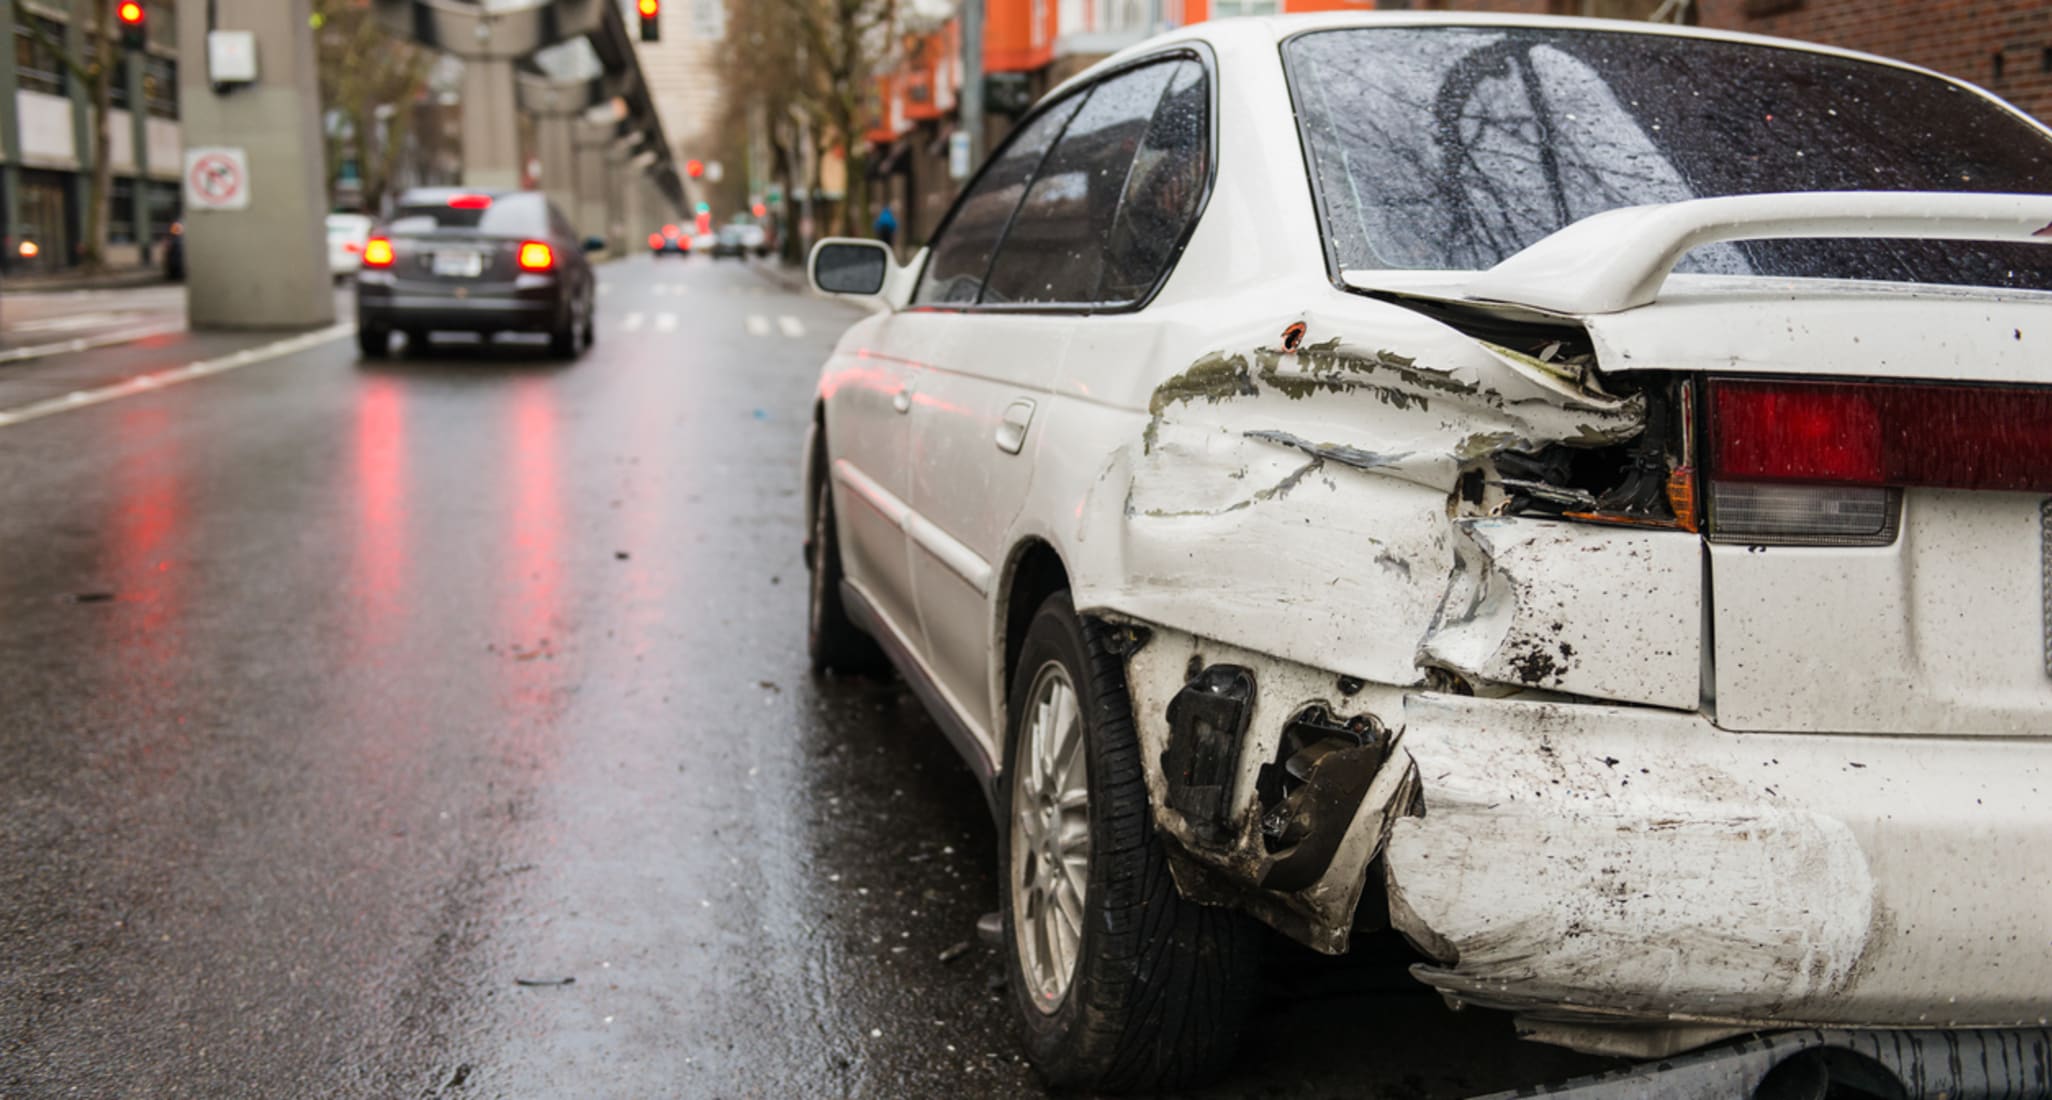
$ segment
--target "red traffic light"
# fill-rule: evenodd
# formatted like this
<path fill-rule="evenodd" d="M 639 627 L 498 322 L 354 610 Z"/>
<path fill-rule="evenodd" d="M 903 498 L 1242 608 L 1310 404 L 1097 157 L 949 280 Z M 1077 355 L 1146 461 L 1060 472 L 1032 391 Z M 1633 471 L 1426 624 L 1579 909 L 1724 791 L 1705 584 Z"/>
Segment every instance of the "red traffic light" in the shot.
<path fill-rule="evenodd" d="M 660 0 L 638 0 L 638 12 L 644 18 L 654 18 L 659 15 L 660 7 Z"/>
<path fill-rule="evenodd" d="M 117 8 L 117 18 L 121 24 L 132 27 L 139 26 L 144 22 L 145 14 L 142 4 L 137 0 L 124 0 Z"/>
<path fill-rule="evenodd" d="M 637 0 L 636 8 L 640 22 L 640 39 L 646 43 L 655 43 L 660 41 L 660 0 Z"/>
<path fill-rule="evenodd" d="M 704 175 L 705 167 L 702 161 L 696 159 L 692 159 L 687 161 L 685 168 L 688 176 L 694 179 L 700 178 Z"/>
<path fill-rule="evenodd" d="M 752 205 L 751 212 L 754 217 L 759 219 L 767 216 L 767 208 L 764 203 L 758 202 Z"/>

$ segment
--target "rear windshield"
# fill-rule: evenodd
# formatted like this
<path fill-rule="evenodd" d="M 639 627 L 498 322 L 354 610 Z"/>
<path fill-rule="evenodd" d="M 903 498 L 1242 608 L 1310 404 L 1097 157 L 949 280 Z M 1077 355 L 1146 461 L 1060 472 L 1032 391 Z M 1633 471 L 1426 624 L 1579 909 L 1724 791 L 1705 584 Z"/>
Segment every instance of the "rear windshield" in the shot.
<path fill-rule="evenodd" d="M 1395 268 L 1465 270 L 1486 268 L 1574 221 L 1616 207 L 1727 195 L 1820 190 L 1905 190 L 2052 193 L 2052 137 L 1969 90 L 1916 72 L 1802 51 L 1661 35 L 1551 28 L 1355 28 L 1300 35 L 1283 47 L 1330 257 L 1340 271 Z M 1677 271 L 1907 281 L 2052 289 L 2052 246 L 1906 241 L 1791 240 L 1708 245 L 1685 258 Z"/>
<path fill-rule="evenodd" d="M 543 235 L 547 229 L 545 206 L 535 195 L 516 195 L 498 198 L 485 208 L 451 207 L 445 198 L 430 202 L 402 202 L 387 227 L 389 233 L 399 235 L 447 232 L 474 232 L 480 235 L 498 237 L 521 237 Z"/>

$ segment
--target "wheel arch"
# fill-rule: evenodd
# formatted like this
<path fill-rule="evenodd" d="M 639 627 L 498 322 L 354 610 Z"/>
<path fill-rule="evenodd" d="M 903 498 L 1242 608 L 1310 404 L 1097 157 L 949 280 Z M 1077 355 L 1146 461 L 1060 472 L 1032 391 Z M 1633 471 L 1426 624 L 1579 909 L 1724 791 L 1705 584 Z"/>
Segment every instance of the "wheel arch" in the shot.
<path fill-rule="evenodd" d="M 996 586 L 997 596 L 993 610 L 994 632 L 992 651 L 997 660 L 991 678 L 994 707 L 994 730 L 998 735 L 1001 754 L 1009 750 L 1008 708 L 1018 656 L 1035 613 L 1050 594 L 1072 588 L 1071 576 L 1063 557 L 1052 543 L 1038 536 L 1026 536 L 1013 546 L 1008 554 Z"/>

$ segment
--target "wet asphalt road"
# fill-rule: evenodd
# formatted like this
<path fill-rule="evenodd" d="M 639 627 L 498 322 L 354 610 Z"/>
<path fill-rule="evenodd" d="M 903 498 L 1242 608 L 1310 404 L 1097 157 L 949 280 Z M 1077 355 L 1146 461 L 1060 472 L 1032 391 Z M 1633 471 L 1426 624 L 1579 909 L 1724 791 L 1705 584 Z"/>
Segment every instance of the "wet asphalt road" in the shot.
<path fill-rule="evenodd" d="M 1036 1094 L 973 921 L 995 903 L 993 832 L 971 779 L 902 684 L 811 679 L 804 664 L 799 449 L 815 369 L 856 309 L 795 293 L 751 265 L 637 257 L 604 267 L 598 346 L 574 366 L 529 349 L 446 345 L 363 364 L 346 338 L 220 375 L 0 428 L 0 1097 L 669 1097 L 1011 1096 Z M 1503 1018 L 1448 1010 L 1405 980 L 1401 947 L 1379 941 L 1335 966 L 1277 944 L 1270 992 L 1233 1077 L 1205 1095 L 1449 1097 L 1563 1076 L 1591 1063 L 1513 1041 Z M 130 347 L 0 366 L 0 408 L 252 346 L 271 338 L 175 336 Z"/>

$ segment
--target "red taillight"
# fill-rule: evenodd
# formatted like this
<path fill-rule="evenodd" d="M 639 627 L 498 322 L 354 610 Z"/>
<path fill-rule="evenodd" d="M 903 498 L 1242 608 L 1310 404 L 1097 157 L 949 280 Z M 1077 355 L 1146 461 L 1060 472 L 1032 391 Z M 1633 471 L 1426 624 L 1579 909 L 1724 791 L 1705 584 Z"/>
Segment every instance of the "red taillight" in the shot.
<path fill-rule="evenodd" d="M 2052 390 L 1923 384 L 1785 382 L 1717 379 L 1710 382 L 1711 477 L 1716 480 L 2052 492 Z"/>
<path fill-rule="evenodd" d="M 681 231 L 677 225 L 671 224 L 666 224 L 661 231 L 662 236 L 674 239 L 680 235 Z"/>
<path fill-rule="evenodd" d="M 659 233 L 650 234 L 648 241 L 650 246 L 654 250 L 659 250 L 664 247 L 665 239 L 663 235 Z"/>
<path fill-rule="evenodd" d="M 451 209 L 470 210 L 484 210 L 490 208 L 493 204 L 493 199 L 490 195 L 465 193 L 453 196 L 449 199 L 447 204 Z"/>
<path fill-rule="evenodd" d="M 363 247 L 362 265 L 371 268 L 381 268 L 390 267 L 394 262 L 394 254 L 393 247 L 389 239 L 381 237 L 373 237 L 367 241 Z"/>
<path fill-rule="evenodd" d="M 544 272 L 552 270 L 554 265 L 553 251 L 547 243 L 528 240 L 521 245 L 518 254 L 518 265 L 521 270 L 527 272 Z"/>

